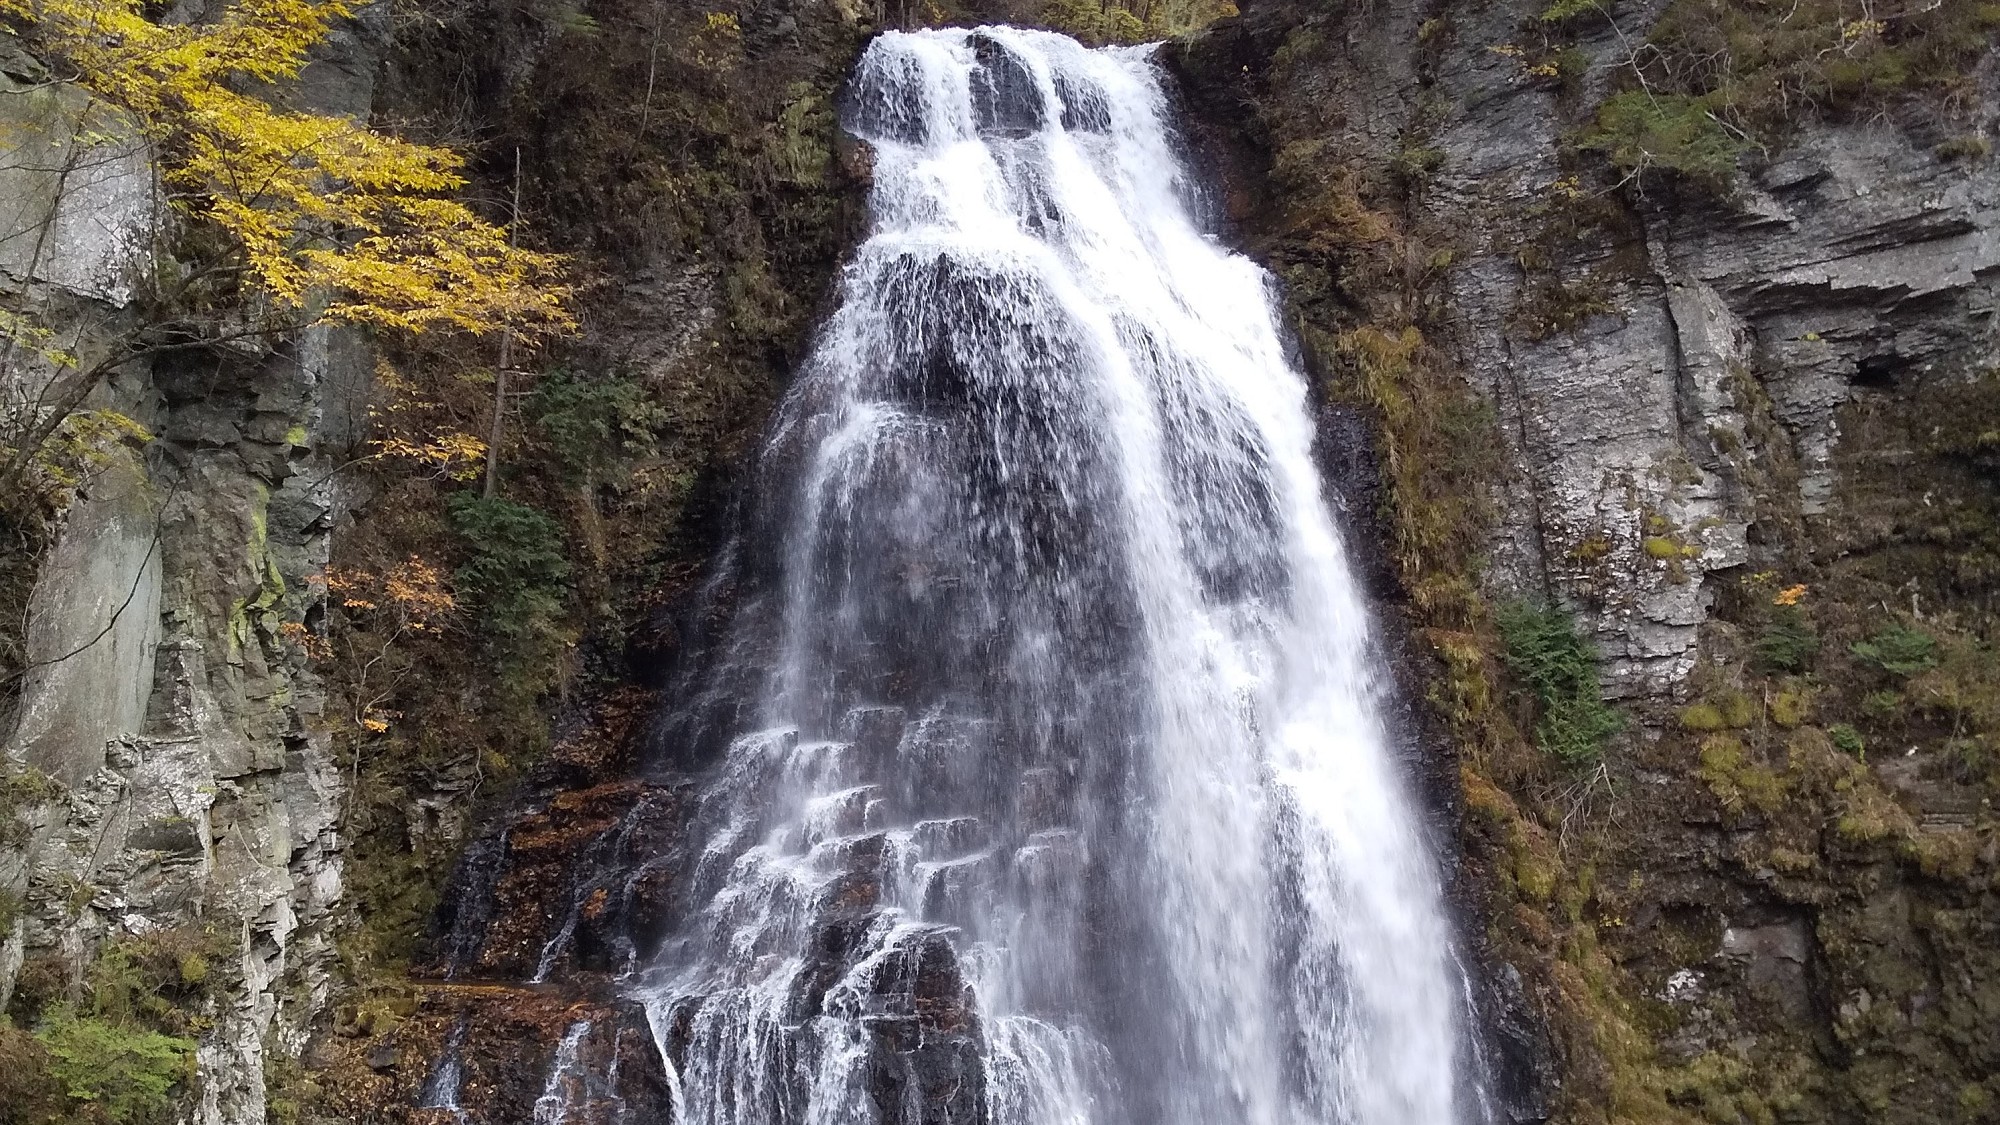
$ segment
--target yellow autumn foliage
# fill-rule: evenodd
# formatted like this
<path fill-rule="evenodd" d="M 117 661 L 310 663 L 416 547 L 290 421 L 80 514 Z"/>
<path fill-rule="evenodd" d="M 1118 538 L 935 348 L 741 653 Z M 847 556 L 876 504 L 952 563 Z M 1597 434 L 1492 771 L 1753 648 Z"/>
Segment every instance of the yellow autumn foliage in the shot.
<path fill-rule="evenodd" d="M 480 477 L 487 452 L 487 442 L 461 431 L 449 430 L 418 441 L 392 434 L 370 442 L 377 454 L 385 458 L 402 462 L 431 476 L 463 483 Z"/>
<path fill-rule="evenodd" d="M 357 7 L 351 0 L 234 0 L 215 21 L 197 24 L 154 21 L 138 0 L 0 0 L 0 22 L 22 35 L 76 82 L 127 113 L 159 151 L 168 198 L 183 215 L 224 232 L 231 250 L 218 262 L 193 263 L 196 280 L 237 284 L 286 325 L 310 322 L 357 323 L 417 332 L 445 326 L 478 334 L 506 328 L 529 340 L 571 327 L 560 257 L 515 247 L 501 228 L 485 221 L 449 195 L 463 187 L 462 159 L 449 150 L 394 138 L 346 117 L 285 109 L 258 94 L 298 76 L 312 48 Z"/>

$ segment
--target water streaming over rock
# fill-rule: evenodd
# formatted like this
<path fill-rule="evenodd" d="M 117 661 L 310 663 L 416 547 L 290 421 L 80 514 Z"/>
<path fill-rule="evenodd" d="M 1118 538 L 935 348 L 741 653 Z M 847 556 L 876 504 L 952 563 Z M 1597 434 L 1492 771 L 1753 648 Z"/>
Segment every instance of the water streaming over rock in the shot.
<path fill-rule="evenodd" d="M 1204 231 L 1147 49 L 1087 50 L 1059 35 L 1002 29 L 883 34 L 854 74 L 843 124 L 874 147 L 873 230 L 844 274 L 840 302 L 774 426 L 739 549 L 732 625 L 660 733 L 663 767 L 706 770 L 668 935 L 635 978 L 666 1065 L 676 1117 L 694 1125 L 994 1122 L 1006 1125 L 1445 1125 L 1478 1119 L 1463 1008 L 1437 876 L 1377 712 L 1383 672 L 1315 467 L 1306 387 L 1281 338 L 1267 275 Z"/>
<path fill-rule="evenodd" d="M 467 1120 L 466 1112 L 459 1103 L 463 1078 L 463 1061 L 461 1057 L 470 1024 L 469 1019 L 462 1016 L 455 1021 L 443 1044 L 442 1051 L 419 1090 L 416 1108 L 444 1111 L 452 1120 L 463 1123 Z"/>
<path fill-rule="evenodd" d="M 542 1093 L 533 1106 L 531 1125 L 567 1125 L 588 1090 L 588 1078 L 581 1055 L 582 1042 L 593 1026 L 587 1019 L 571 1023 L 558 1044 Z"/>

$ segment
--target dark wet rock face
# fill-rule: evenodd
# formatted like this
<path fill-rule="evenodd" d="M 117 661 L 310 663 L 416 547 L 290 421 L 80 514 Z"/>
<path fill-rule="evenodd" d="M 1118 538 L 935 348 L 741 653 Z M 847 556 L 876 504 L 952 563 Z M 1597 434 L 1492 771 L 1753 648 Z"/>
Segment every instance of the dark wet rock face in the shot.
<path fill-rule="evenodd" d="M 1545 1022 L 1531 1000 L 1519 969 L 1503 963 L 1491 972 L 1486 1010 L 1482 1013 L 1490 1033 L 1486 1039 L 1492 1050 L 1487 1060 L 1494 1100 L 1508 1125 L 1529 1125 L 1550 1119 L 1561 1076 Z"/>
<path fill-rule="evenodd" d="M 508 839 L 504 832 L 473 841 L 460 858 L 441 895 L 440 906 L 433 920 L 434 929 L 430 963 L 419 966 L 419 971 L 448 979 L 471 967 L 478 957 L 495 910 L 494 893 L 507 857 Z"/>
<path fill-rule="evenodd" d="M 350 1120 L 381 1120 L 367 1109 L 399 1102 L 404 1108 L 390 1118 L 412 1125 L 464 1125 L 468 1122 L 673 1122 L 674 1093 L 659 1063 L 652 1033 L 643 1012 L 630 1004 L 503 985 L 455 985 L 432 988 L 419 1010 L 395 1032 L 397 1063 L 378 1075 L 373 1089 L 339 1091 L 352 1104 Z"/>
<path fill-rule="evenodd" d="M 431 960 L 419 972 L 453 981 L 500 980 L 539 982 L 560 971 L 622 972 L 657 938 L 673 893 L 673 875 L 683 864 L 682 827 L 689 787 L 625 781 L 558 793 L 541 807 L 513 819 L 503 832 L 469 849 L 448 889 Z"/>
<path fill-rule="evenodd" d="M 1002 135 L 1025 135 L 1043 126 L 1047 110 L 1033 74 L 1023 62 L 991 37 L 974 36 L 972 42 L 979 65 L 972 75 L 972 107 L 979 130 Z"/>

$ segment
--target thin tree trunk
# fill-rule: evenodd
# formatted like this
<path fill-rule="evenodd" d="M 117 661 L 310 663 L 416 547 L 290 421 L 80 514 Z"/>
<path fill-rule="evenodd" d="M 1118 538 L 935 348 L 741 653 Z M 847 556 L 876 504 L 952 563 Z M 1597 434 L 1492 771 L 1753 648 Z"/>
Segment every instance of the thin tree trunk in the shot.
<path fill-rule="evenodd" d="M 504 436 L 504 417 L 512 358 L 512 333 L 510 328 L 503 328 L 489 436 L 482 497 L 489 500 L 497 497 L 500 449 Z M 514 170 L 508 240 L 511 249 L 516 243 L 519 220 L 521 183 L 521 157 L 518 145 L 514 154 Z"/>

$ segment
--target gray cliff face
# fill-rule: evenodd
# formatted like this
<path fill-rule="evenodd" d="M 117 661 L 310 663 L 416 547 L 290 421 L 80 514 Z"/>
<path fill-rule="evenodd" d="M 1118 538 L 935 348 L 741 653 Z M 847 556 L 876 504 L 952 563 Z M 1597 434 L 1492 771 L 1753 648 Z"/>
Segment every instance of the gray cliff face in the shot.
<path fill-rule="evenodd" d="M 322 694 L 283 627 L 306 618 L 342 507 L 330 470 L 356 439 L 354 413 L 373 363 L 365 343 L 349 333 L 316 330 L 293 342 L 131 364 L 85 406 L 128 416 L 152 434 L 149 442 L 115 444 L 75 490 L 32 594 L 25 636 L 28 665 L 6 754 L 60 784 L 57 798 L 24 810 L 28 836 L 21 847 L 0 849 L 0 888 L 25 905 L 0 944 L 0 1005 L 13 990 L 25 962 L 79 976 L 104 942 L 173 930 L 200 931 L 221 956 L 210 966 L 209 1030 L 198 1051 L 200 1101 L 192 1119 L 212 1124 L 264 1122 L 266 1054 L 297 1055 L 329 990 L 332 909 L 341 891 L 340 776 L 318 724 Z M 0 156 L 0 199 L 6 200 L 0 265 L 9 306 L 63 310 L 75 330 L 64 345 L 88 358 L 134 322 L 130 279 L 149 267 L 157 204 L 145 150 L 136 142 L 80 143 L 75 126 L 117 120 L 66 86 L 6 101 L 6 134 L 42 138 Z M 330 64 L 308 78 L 307 93 L 365 109 L 369 62 L 341 71 Z M 9 405 L 28 403 L 47 374 L 19 351 L 5 375 Z"/>
<path fill-rule="evenodd" d="M 1605 688 L 1613 697 L 1654 700 L 1676 696 L 1697 661 L 1697 641 L 1714 599 L 1710 575 L 1772 563 L 1802 528 L 1842 519 L 1835 463 L 1843 403 L 1892 392 L 1896 379 L 1927 371 L 1974 372 L 1993 342 L 1994 266 L 2000 266 L 2000 172 L 1990 162 L 1952 163 L 1933 153 L 1943 134 L 1886 120 L 1806 124 L 1769 163 L 1749 167 L 1725 201 L 1656 184 L 1634 202 L 1630 224 L 1592 228 L 1569 214 L 1588 206 L 1565 181 L 1558 140 L 1578 123 L 1549 84 L 1523 78 L 1519 60 L 1478 48 L 1512 35 L 1523 13 L 1505 6 L 1458 16 L 1454 43 L 1428 94 L 1456 106 L 1427 141 L 1444 155 L 1423 204 L 1439 227 L 1460 232 L 1464 254 L 1449 283 L 1461 367 L 1498 409 L 1511 467 L 1492 553 L 1497 587 L 1552 594 L 1585 608 L 1605 659 Z M 1589 102 L 1622 48 L 1610 28 L 1580 44 L 1594 59 L 1582 101 Z M 1554 285 L 1566 287 L 1578 322 L 1568 331 L 1533 324 Z M 1984 131 L 1993 113 L 1990 92 L 1960 131 Z M 1620 23 L 1645 27 L 1650 13 L 1620 11 Z"/>
<path fill-rule="evenodd" d="M 1241 141 L 1243 109 L 1282 113 L 1308 139 L 1323 180 L 1349 174 L 1374 185 L 1404 182 L 1403 220 L 1411 235 L 1448 254 L 1400 271 L 1424 275 L 1426 311 L 1455 366 L 1497 413 L 1507 477 L 1496 485 L 1488 587 L 1495 593 L 1553 597 L 1583 612 L 1604 657 L 1607 694 L 1641 703 L 1676 698 L 1697 662 L 1697 638 L 1715 599 L 1713 575 L 1737 575 L 1839 522 L 1840 407 L 1891 391 L 1899 378 L 1974 372 L 1992 339 L 1993 267 L 2000 262 L 2000 173 L 1990 161 L 1945 159 L 1934 147 L 1951 136 L 1986 133 L 1995 114 L 1990 64 L 1975 76 L 1980 94 L 1949 118 L 1917 105 L 1850 121 L 1808 117 L 1768 156 L 1753 154 L 1729 190 L 1714 194 L 1656 175 L 1634 185 L 1578 168 L 1573 144 L 1663 3 L 1620 8 L 1572 44 L 1590 63 L 1573 87 L 1532 71 L 1514 41 L 1530 39 L 1544 5 L 1513 3 L 1445 11 L 1414 4 L 1380 7 L 1361 19 L 1273 1 L 1194 43 L 1185 62 L 1202 129 Z M 1235 205 L 1253 245 L 1269 239 L 1295 185 L 1256 183 L 1255 173 L 1234 187 L 1262 200 Z M 1394 300 L 1366 292 L 1340 296 L 1377 311 Z"/>

